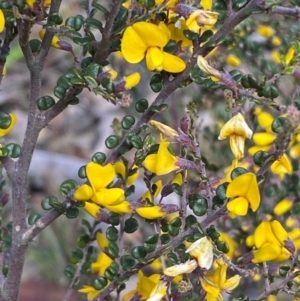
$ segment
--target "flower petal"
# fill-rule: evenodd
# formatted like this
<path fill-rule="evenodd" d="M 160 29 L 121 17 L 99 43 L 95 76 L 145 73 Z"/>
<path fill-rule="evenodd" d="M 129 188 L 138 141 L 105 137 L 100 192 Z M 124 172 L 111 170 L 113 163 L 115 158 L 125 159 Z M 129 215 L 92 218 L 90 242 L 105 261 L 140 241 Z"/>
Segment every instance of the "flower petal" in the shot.
<path fill-rule="evenodd" d="M 148 69 L 152 71 L 153 70 L 157 70 L 161 71 L 163 67 L 162 65 L 164 58 L 163 52 L 157 47 L 149 47 L 146 54 L 146 61 Z"/>
<path fill-rule="evenodd" d="M 107 206 L 111 206 L 118 205 L 122 202 L 123 202 L 125 198 L 124 194 L 124 190 L 120 188 L 114 188 L 106 189 L 104 188 L 99 190 L 95 193 L 94 194 L 92 198 L 92 201 L 105 207 Z"/>
<path fill-rule="evenodd" d="M 151 47 L 164 47 L 168 42 L 168 35 L 167 35 L 165 30 L 164 30 L 158 26 L 152 23 L 144 22 L 137 22 L 132 25 L 132 27 L 136 33 L 143 41 L 147 46 L 148 48 Z M 131 44 L 133 41 L 135 40 L 131 40 Z"/>
<path fill-rule="evenodd" d="M 113 180 L 116 174 L 114 166 L 112 164 L 108 164 L 104 166 L 101 166 L 100 164 L 93 162 L 91 162 L 87 164 L 86 169 L 86 173 L 94 191 L 95 192 L 99 189 L 104 188 L 110 184 Z"/>
<path fill-rule="evenodd" d="M 240 216 L 244 216 L 247 215 L 249 204 L 247 200 L 243 197 L 238 197 L 232 200 L 227 203 L 227 207 L 228 211 L 232 212 L 236 215 Z"/>
<path fill-rule="evenodd" d="M 163 65 L 163 69 L 166 71 L 174 73 L 182 72 L 185 69 L 186 65 L 184 61 L 180 58 L 172 54 L 165 52 L 163 52 L 164 56 Z"/>
<path fill-rule="evenodd" d="M 90 200 L 93 194 L 93 190 L 92 189 L 89 185 L 85 184 L 79 186 L 74 193 L 74 199 L 78 201 L 86 201 Z"/>
<path fill-rule="evenodd" d="M 121 43 L 121 51 L 124 58 L 124 59 L 130 63 L 137 63 L 141 61 L 144 57 L 147 49 L 148 48 L 146 44 L 132 26 L 128 26 L 130 27 L 127 27 L 124 33 Z"/>
<path fill-rule="evenodd" d="M 154 206 L 150 207 L 140 207 L 136 209 L 136 212 L 142 217 L 148 219 L 155 219 L 160 218 L 166 215 L 166 212 L 162 211 L 160 206 Z"/>

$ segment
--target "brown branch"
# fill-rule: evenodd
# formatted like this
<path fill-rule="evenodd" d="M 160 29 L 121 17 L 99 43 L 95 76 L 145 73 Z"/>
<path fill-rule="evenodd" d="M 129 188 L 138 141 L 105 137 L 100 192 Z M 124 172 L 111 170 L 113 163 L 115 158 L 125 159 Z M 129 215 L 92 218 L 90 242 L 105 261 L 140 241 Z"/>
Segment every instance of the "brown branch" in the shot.
<path fill-rule="evenodd" d="M 102 33 L 102 39 L 98 45 L 97 50 L 94 57 L 94 62 L 100 64 L 104 61 L 105 61 L 107 57 L 109 54 L 109 49 L 111 34 L 112 29 L 114 22 L 115 19 L 119 11 L 123 1 L 121 0 L 114 0 L 111 7 L 112 7 L 110 12 L 108 16 L 107 17 L 106 23 Z"/>
<path fill-rule="evenodd" d="M 52 33 L 46 33 L 45 38 L 43 41 L 41 51 L 35 59 L 33 56 L 29 44 L 29 39 L 31 24 L 28 20 L 18 19 L 17 23 L 20 35 L 19 40 L 20 45 L 30 72 L 30 84 L 29 101 L 28 120 L 25 135 L 22 146 L 22 153 L 13 170 L 8 169 L 8 173 L 12 175 L 12 200 L 13 206 L 12 215 L 12 235 L 11 258 L 7 278 L 3 288 L 3 301 L 14 301 L 18 300 L 19 290 L 27 246 L 27 244 L 19 243 L 23 240 L 20 237 L 21 231 L 27 227 L 26 219 L 27 217 L 26 212 L 27 190 L 28 171 L 39 134 L 42 128 L 37 122 L 38 111 L 37 102 L 40 96 L 42 72 L 52 39 Z M 53 0 L 50 13 L 58 12 L 60 6 L 61 0 Z"/>
<path fill-rule="evenodd" d="M 272 13 L 277 14 L 285 15 L 294 17 L 299 18 L 300 10 L 299 12 L 299 7 L 289 7 L 277 6 L 273 6 L 271 10 Z"/>
<path fill-rule="evenodd" d="M 274 292 L 284 289 L 289 281 L 290 281 L 298 276 L 299 276 L 299 272 L 294 272 L 290 274 L 289 275 L 289 276 L 280 283 L 278 284 L 274 284 L 270 286 L 270 290 L 268 291 L 266 291 L 257 297 L 253 299 L 255 300 L 261 300 L 265 299 Z"/>

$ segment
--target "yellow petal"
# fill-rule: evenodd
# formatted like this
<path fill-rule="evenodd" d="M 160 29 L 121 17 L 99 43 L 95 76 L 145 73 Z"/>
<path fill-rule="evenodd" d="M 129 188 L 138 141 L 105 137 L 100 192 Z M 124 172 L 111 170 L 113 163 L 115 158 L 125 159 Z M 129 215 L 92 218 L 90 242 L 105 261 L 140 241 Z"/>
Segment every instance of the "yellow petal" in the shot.
<path fill-rule="evenodd" d="M 240 66 L 241 64 L 241 63 L 240 59 L 236 56 L 232 54 L 230 55 L 228 55 L 226 59 L 226 63 L 229 65 L 236 67 Z"/>
<path fill-rule="evenodd" d="M 102 188 L 104 189 L 100 189 L 93 195 L 92 200 L 96 203 L 105 207 L 108 206 L 112 206 L 121 204 L 124 200 L 125 198 L 124 194 L 124 190 L 120 188 L 112 188 L 108 189 Z"/>
<path fill-rule="evenodd" d="M 241 278 L 241 276 L 240 275 L 236 275 L 232 277 L 228 279 L 227 279 L 223 287 L 224 290 L 229 291 L 233 290 L 234 289 L 239 285 Z"/>
<path fill-rule="evenodd" d="M 226 191 L 226 196 L 230 198 L 232 197 L 243 196 L 250 203 L 252 211 L 255 212 L 258 208 L 260 204 L 260 194 L 255 174 L 251 173 L 246 173 L 237 177 L 231 182 L 229 184 Z"/>
<path fill-rule="evenodd" d="M 291 46 L 288 50 L 287 55 L 286 53 L 285 61 L 286 65 L 289 65 L 291 61 L 294 57 L 295 51 Z"/>
<path fill-rule="evenodd" d="M 99 231 L 96 234 L 96 239 L 99 246 L 103 252 L 104 252 L 107 247 L 108 247 L 109 243 L 109 242 L 105 235 L 101 234 L 103 233 Z"/>
<path fill-rule="evenodd" d="M 281 201 L 275 206 L 274 210 L 274 214 L 277 215 L 281 215 L 287 212 L 291 209 L 293 205 L 293 201 L 292 201 L 288 199 L 284 199 Z"/>
<path fill-rule="evenodd" d="M 91 264 L 91 268 L 93 272 L 98 273 L 100 277 L 101 276 L 104 275 L 105 270 L 110 266 L 113 261 L 110 257 L 103 252 L 101 252 L 98 256 L 97 260 Z"/>
<path fill-rule="evenodd" d="M 253 264 L 254 263 L 258 263 L 265 262 L 273 260 L 280 255 L 281 251 L 281 249 L 280 245 L 275 244 L 271 243 L 267 243 L 269 244 L 266 244 L 259 249 L 253 251 L 254 259 L 252 259 Z"/>
<path fill-rule="evenodd" d="M 286 231 L 281 224 L 281 223 L 276 220 L 274 220 L 270 223 L 272 231 L 275 236 L 279 242 L 283 245 L 284 245 L 284 242 L 288 239 L 288 235 Z"/>
<path fill-rule="evenodd" d="M 136 31 L 134 29 L 132 26 L 128 26 L 130 27 L 127 27 L 124 33 L 121 43 L 121 52 L 125 60 L 129 62 L 130 63 L 137 63 L 141 61 L 144 57 L 147 49 L 148 48 L 146 44 Z"/>
<path fill-rule="evenodd" d="M 292 165 L 287 155 L 285 154 L 282 155 L 282 156 L 271 165 L 271 171 L 275 174 L 277 174 L 282 177 L 285 175 L 283 174 L 291 174 L 293 171 Z"/>
<path fill-rule="evenodd" d="M 232 200 L 227 203 L 227 207 L 228 211 L 232 212 L 236 215 L 240 216 L 244 216 L 247 215 L 249 204 L 247 200 L 243 197 L 238 197 Z"/>
<path fill-rule="evenodd" d="M 211 10 L 212 8 L 212 2 L 214 1 L 210 0 L 201 0 L 200 3 L 202 7 L 206 10 Z"/>
<path fill-rule="evenodd" d="M 85 202 L 85 204 L 84 208 L 87 212 L 88 213 L 97 220 L 99 220 L 99 216 L 98 216 L 101 210 L 101 208 L 96 204 L 88 202 Z"/>
<path fill-rule="evenodd" d="M 261 25 L 256 29 L 256 33 L 264 37 L 268 38 L 272 36 L 273 34 L 273 30 L 271 26 Z"/>
<path fill-rule="evenodd" d="M 150 172 L 155 173 L 156 173 L 157 156 L 157 155 L 158 154 L 151 154 L 147 156 L 143 163 L 143 164 L 147 170 L 148 169 Z"/>
<path fill-rule="evenodd" d="M 100 164 L 93 162 L 91 162 L 87 164 L 86 169 L 86 173 L 94 191 L 95 192 L 100 189 L 103 188 L 107 187 L 113 180 L 116 174 L 114 166 L 112 164 L 108 164 L 104 166 L 101 166 Z"/>
<path fill-rule="evenodd" d="M 0 32 L 2 32 L 4 30 L 5 26 L 5 17 L 3 12 L 0 8 Z"/>
<path fill-rule="evenodd" d="M 209 65 L 207 60 L 202 56 L 199 55 L 197 58 L 197 63 L 198 67 L 208 75 L 213 76 L 219 79 L 222 77 L 220 72 L 214 68 Z"/>
<path fill-rule="evenodd" d="M 162 180 L 158 180 L 158 181 L 154 183 L 156 185 L 156 189 L 154 194 L 153 196 L 153 200 L 159 195 L 162 189 Z M 152 199 L 151 194 L 149 190 L 147 190 L 142 196 L 142 198 L 141 198 L 143 201 L 147 199 L 151 201 L 152 201 Z"/>
<path fill-rule="evenodd" d="M 238 113 L 238 114 L 234 116 L 228 121 L 227 121 L 221 129 L 220 134 L 218 138 L 220 140 L 226 139 L 229 136 L 234 134 L 240 136 L 250 139 L 251 139 L 253 133 L 245 121 L 245 120 L 241 113 Z"/>
<path fill-rule="evenodd" d="M 129 176 L 128 176 L 126 184 L 128 186 L 132 185 L 137 179 L 139 176 L 139 167 L 138 169 L 137 165 L 134 164 L 131 169 L 131 171 L 135 169 L 137 170 L 132 174 Z"/>
<path fill-rule="evenodd" d="M 245 138 L 244 136 L 241 136 L 233 134 L 231 135 L 230 136 L 230 148 L 235 158 L 238 160 L 244 157 Z"/>
<path fill-rule="evenodd" d="M 273 145 L 268 145 L 264 146 L 254 146 L 248 149 L 248 152 L 252 157 L 256 152 L 261 151 L 268 151 L 271 147 Z"/>
<path fill-rule="evenodd" d="M 179 133 L 174 129 L 164 124 L 154 120 L 151 120 L 149 123 L 155 128 L 165 135 L 170 138 L 174 138 L 174 137 L 179 135 Z"/>
<path fill-rule="evenodd" d="M 162 51 L 157 47 L 149 47 L 146 54 L 146 60 L 147 68 L 151 71 L 156 70 L 160 71 L 163 69 L 163 65 L 164 55 Z"/>
<path fill-rule="evenodd" d="M 175 184 L 182 185 L 183 181 L 183 178 L 181 173 L 177 173 L 173 179 L 172 180 L 172 184 Z"/>
<path fill-rule="evenodd" d="M 2 137 L 8 134 L 14 127 L 17 121 L 17 118 L 15 114 L 11 113 L 9 115 L 11 119 L 11 122 L 9 127 L 5 129 L 1 129 L 0 127 L 0 137 Z"/>
<path fill-rule="evenodd" d="M 213 246 L 210 240 L 205 236 L 192 243 L 192 244 L 185 252 L 190 254 L 192 256 L 197 259 L 199 267 L 209 269 L 212 265 L 214 255 L 213 252 Z"/>
<path fill-rule="evenodd" d="M 140 73 L 139 72 L 135 72 L 128 76 L 124 77 L 125 83 L 125 89 L 127 90 L 132 88 L 139 84 L 141 77 Z"/>
<path fill-rule="evenodd" d="M 253 136 L 253 140 L 256 145 L 263 146 L 272 144 L 276 138 L 276 135 L 272 133 L 264 132 L 262 133 L 255 133 Z"/>
<path fill-rule="evenodd" d="M 117 205 L 111 206 L 105 206 L 107 209 L 115 213 L 122 214 L 127 214 L 132 212 L 132 209 L 130 207 L 130 202 L 126 201 L 123 201 L 123 202 Z"/>
<path fill-rule="evenodd" d="M 186 65 L 184 61 L 180 58 L 179 57 L 169 53 L 165 52 L 163 52 L 164 57 L 163 64 L 163 70 L 168 71 L 166 72 L 176 73 L 181 72 L 185 69 Z"/>
<path fill-rule="evenodd" d="M 148 219 L 155 219 L 160 218 L 166 215 L 166 212 L 162 211 L 160 206 L 154 206 L 150 207 L 140 207 L 136 209 L 136 212 L 142 217 Z"/>
<path fill-rule="evenodd" d="M 74 193 L 74 199 L 78 201 L 86 201 L 90 200 L 93 194 L 93 190 L 92 189 L 89 185 L 85 184 L 79 186 Z"/>
<path fill-rule="evenodd" d="M 78 292 L 82 293 L 86 293 L 87 295 L 87 297 L 88 301 L 94 300 L 98 295 L 101 291 L 102 290 L 97 290 L 92 287 L 93 286 L 88 286 L 84 285 L 83 288 L 79 289 Z"/>
<path fill-rule="evenodd" d="M 186 273 L 190 273 L 196 269 L 198 265 L 196 261 L 194 260 L 188 260 L 187 262 L 176 265 L 166 268 L 163 272 L 165 275 L 173 277 Z"/>
<path fill-rule="evenodd" d="M 165 46 L 168 42 L 168 35 L 165 30 L 158 26 L 152 23 L 144 22 L 137 22 L 132 25 L 132 26 L 134 30 L 147 46 L 147 48 L 152 47 L 159 47 L 161 48 Z M 130 41 L 134 44 L 135 44 L 134 40 Z"/>
<path fill-rule="evenodd" d="M 123 162 L 121 161 L 119 161 L 115 163 L 114 168 L 115 168 L 115 172 L 121 175 L 123 179 L 125 179 L 126 173 L 126 168 Z"/>

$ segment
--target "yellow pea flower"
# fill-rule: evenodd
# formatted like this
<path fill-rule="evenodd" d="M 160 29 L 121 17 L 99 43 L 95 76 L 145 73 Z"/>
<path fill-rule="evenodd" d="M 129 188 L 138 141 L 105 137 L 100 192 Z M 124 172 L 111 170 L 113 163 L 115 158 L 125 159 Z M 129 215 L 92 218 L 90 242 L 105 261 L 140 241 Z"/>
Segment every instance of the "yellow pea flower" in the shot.
<path fill-rule="evenodd" d="M 110 266 L 113 261 L 110 257 L 103 252 L 100 252 L 100 253 L 98 256 L 96 261 L 91 264 L 91 268 L 94 273 L 98 273 L 99 277 L 100 276 L 104 275 L 106 269 Z"/>
<path fill-rule="evenodd" d="M 199 55 L 197 58 L 197 64 L 199 68 L 203 71 L 209 76 L 213 77 L 212 80 L 216 81 L 221 80 L 222 76 L 220 71 L 217 70 L 209 65 L 207 60 L 202 56 Z"/>
<path fill-rule="evenodd" d="M 149 123 L 155 128 L 165 135 L 170 138 L 174 138 L 175 136 L 179 136 L 179 133 L 177 131 L 170 127 L 164 124 L 154 120 L 151 120 Z"/>
<path fill-rule="evenodd" d="M 290 161 L 290 160 L 286 154 L 283 154 L 279 159 L 272 163 L 271 167 L 271 171 L 275 174 L 278 174 L 280 178 L 284 178 L 285 174 L 291 174 L 293 171 L 292 165 Z"/>
<path fill-rule="evenodd" d="M 274 211 L 273 209 L 275 215 L 281 215 L 287 212 L 291 209 L 293 205 L 293 201 L 292 201 L 288 199 L 284 199 L 282 200 L 275 206 Z"/>
<path fill-rule="evenodd" d="M 15 114 L 14 113 L 10 113 L 9 115 L 11 120 L 11 122 L 8 128 L 4 129 L 0 128 L 0 137 L 2 137 L 6 135 L 11 132 L 11 131 L 14 127 L 17 121 L 17 118 Z"/>
<path fill-rule="evenodd" d="M 227 279 L 227 272 L 228 266 L 222 258 L 215 260 L 217 267 L 214 272 L 205 272 L 204 277 L 200 277 L 200 281 L 203 289 L 206 293 L 206 299 L 209 301 L 223 301 L 222 292 L 230 292 L 238 286 L 240 282 L 241 276 L 237 275 Z"/>
<path fill-rule="evenodd" d="M 78 292 L 82 293 L 87 294 L 87 300 L 89 301 L 93 300 L 100 294 L 101 290 L 96 290 L 94 287 L 85 285 L 84 284 L 83 288 L 79 289 Z"/>
<path fill-rule="evenodd" d="M 273 34 L 273 30 L 271 26 L 264 25 L 260 25 L 256 30 L 256 33 L 264 37 L 268 38 L 272 36 Z"/>
<path fill-rule="evenodd" d="M 151 154 L 147 156 L 143 163 L 143 164 L 147 170 L 148 169 L 150 172 L 154 173 L 159 176 L 160 175 L 165 175 L 173 171 L 179 170 L 180 167 L 176 164 L 177 162 L 177 157 L 171 154 L 168 149 L 170 142 L 164 139 L 161 134 L 159 148 L 157 154 Z"/>
<path fill-rule="evenodd" d="M 253 212 L 257 211 L 259 207 L 260 203 L 260 194 L 257 181 L 255 174 L 251 173 L 246 173 L 237 177 L 231 182 L 229 184 L 226 191 L 226 196 L 233 199 L 227 203 L 227 209 L 232 212 L 236 215 L 243 216 L 247 214 L 249 205 L 250 205 Z"/>
<path fill-rule="evenodd" d="M 59 49 L 61 49 L 61 47 L 59 43 L 60 42 L 60 38 L 56 35 L 54 35 L 54 37 L 52 39 L 51 43 L 51 47 Z M 39 35 L 41 39 L 42 41 L 45 35 L 46 31 L 47 30 L 43 29 L 39 32 Z"/>
<path fill-rule="evenodd" d="M 288 50 L 287 54 L 286 52 L 285 60 L 285 64 L 288 65 L 289 65 L 293 58 L 294 58 L 295 52 L 294 48 L 290 47 Z"/>
<path fill-rule="evenodd" d="M 99 220 L 99 214 L 101 210 L 101 209 L 97 204 L 89 202 L 85 202 L 84 208 L 87 213 L 88 213 L 97 220 Z"/>
<path fill-rule="evenodd" d="M 125 89 L 127 90 L 132 88 L 139 84 L 141 77 L 140 73 L 139 72 L 135 72 L 123 78 L 125 82 Z"/>
<path fill-rule="evenodd" d="M 131 291 L 125 295 L 123 296 L 123 300 L 128 300 L 132 298 L 136 294 L 141 297 L 141 300 L 145 300 L 145 299 L 149 298 L 150 295 L 152 291 L 156 286 L 159 282 L 160 278 L 160 274 L 154 274 L 148 277 L 147 276 L 146 277 L 140 269 L 138 272 L 138 280 L 136 289 Z"/>
<path fill-rule="evenodd" d="M 245 121 L 243 116 L 241 116 L 243 115 L 239 113 L 233 117 L 228 121 L 225 123 L 221 129 L 220 134 L 218 138 L 220 140 L 226 139 L 228 136 L 230 140 L 230 147 L 232 152 L 237 160 L 238 160 L 244 157 L 244 152 L 245 140 L 246 138 L 251 139 L 253 133 Z"/>
<path fill-rule="evenodd" d="M 136 208 L 136 212 L 142 217 L 146 219 L 155 219 L 160 218 L 166 215 L 166 212 L 162 211 L 160 206 L 156 205 L 157 206 L 142 207 Z"/>
<path fill-rule="evenodd" d="M 272 39 L 272 44 L 275 46 L 280 46 L 282 42 L 280 38 L 278 36 L 274 36 Z"/>
<path fill-rule="evenodd" d="M 162 299 L 165 295 L 167 291 L 167 282 L 163 281 L 160 281 L 153 289 L 149 297 L 146 301 L 158 301 L 162 300 Z"/>
<path fill-rule="evenodd" d="M 150 71 L 158 70 L 159 71 L 164 70 L 170 72 L 177 73 L 183 71 L 185 68 L 185 62 L 180 58 L 172 54 L 163 51 L 164 46 L 167 44 L 170 38 L 170 32 L 165 24 L 161 23 L 158 25 L 146 22 L 137 22 L 125 29 L 121 43 L 121 51 L 125 60 L 131 63 L 138 63 L 145 58 L 147 67 Z"/>
<path fill-rule="evenodd" d="M 201 28 L 206 25 L 208 26 L 212 26 L 217 22 L 218 18 L 218 13 L 213 12 L 211 11 L 196 9 L 195 11 L 191 13 L 189 17 L 186 20 L 186 25 L 188 29 L 194 32 L 198 33 Z"/>
<path fill-rule="evenodd" d="M 175 276 L 187 273 L 190 273 L 195 270 L 198 266 L 197 262 L 194 260 L 189 260 L 184 263 L 179 264 L 166 268 L 163 272 L 164 274 L 168 276 L 175 277 Z"/>
<path fill-rule="evenodd" d="M 106 237 L 102 232 L 98 231 L 96 234 L 96 239 L 98 244 L 102 251 L 103 253 L 107 247 L 108 247 L 109 243 L 108 239 Z"/>
<path fill-rule="evenodd" d="M 188 253 L 193 257 L 197 259 L 199 267 L 209 269 L 212 265 L 214 255 L 213 252 L 213 246 L 210 240 L 205 236 L 196 241 L 190 245 L 188 249 L 184 253 Z"/>
<path fill-rule="evenodd" d="M 88 184 L 84 184 L 80 186 L 76 190 L 73 196 L 75 200 L 82 201 L 86 201 L 90 200 L 93 195 L 93 191 L 91 187 L 92 186 L 86 185 Z"/>
<path fill-rule="evenodd" d="M 202 7 L 206 10 L 211 10 L 212 8 L 213 0 L 201 0 L 200 3 Z"/>
<path fill-rule="evenodd" d="M 271 57 L 274 62 L 280 64 L 281 62 L 280 53 L 276 50 L 275 50 L 271 52 Z"/>
<path fill-rule="evenodd" d="M 5 17 L 3 12 L 0 8 L 0 32 L 2 32 L 4 30 L 5 26 Z"/>
<path fill-rule="evenodd" d="M 252 252 L 254 257 L 252 260 L 253 263 L 259 263 L 269 261 L 275 261 L 279 262 L 287 260 L 291 255 L 291 248 L 287 249 L 289 245 L 293 247 L 293 243 L 290 239 L 286 231 L 278 221 L 274 220 L 275 221 L 263 221 L 256 229 L 254 233 L 254 244 L 257 249 Z"/>
<path fill-rule="evenodd" d="M 227 64 L 232 66 L 237 67 L 241 65 L 241 60 L 236 56 L 232 54 L 231 54 L 227 56 L 226 61 Z"/>

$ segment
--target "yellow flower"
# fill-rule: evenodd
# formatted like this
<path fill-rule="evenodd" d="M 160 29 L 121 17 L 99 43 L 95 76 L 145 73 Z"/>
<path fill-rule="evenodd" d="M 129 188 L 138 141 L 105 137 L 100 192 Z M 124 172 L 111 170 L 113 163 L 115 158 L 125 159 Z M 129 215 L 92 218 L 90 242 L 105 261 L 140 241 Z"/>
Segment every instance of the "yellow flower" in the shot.
<path fill-rule="evenodd" d="M 135 72 L 130 75 L 123 78 L 125 82 L 125 89 L 127 90 L 132 88 L 139 84 L 141 77 L 140 73 L 139 72 Z"/>
<path fill-rule="evenodd" d="M 0 129 L 0 137 L 2 137 L 8 134 L 14 127 L 17 121 L 17 118 L 15 114 L 11 113 L 9 114 L 11 121 L 11 122 L 8 128 L 5 129 L 1 128 Z"/>
<path fill-rule="evenodd" d="M 188 249 L 185 252 L 190 254 L 193 257 L 197 259 L 199 267 L 209 269 L 212 265 L 214 255 L 213 252 L 213 246 L 210 240 L 205 236 L 196 241 L 190 245 Z"/>
<path fill-rule="evenodd" d="M 100 292 L 100 290 L 96 290 L 94 287 L 90 286 L 88 286 L 84 285 L 83 288 L 79 289 L 78 292 L 87 294 L 87 297 L 88 301 L 94 300 L 98 295 Z"/>
<path fill-rule="evenodd" d="M 218 138 L 220 140 L 226 139 L 229 135 L 230 141 L 230 147 L 236 159 L 238 160 L 244 157 L 244 152 L 245 140 L 246 138 L 251 139 L 253 133 L 245 121 L 243 116 L 239 113 L 233 117 L 228 121 L 225 124 L 221 129 L 220 134 Z"/>
<path fill-rule="evenodd" d="M 114 205 L 106 205 L 105 207 L 109 210 L 116 213 L 121 214 L 127 214 L 132 212 L 133 211 L 130 206 L 130 202 L 125 200 L 126 201 L 122 201 L 120 204 Z"/>
<path fill-rule="evenodd" d="M 260 204 L 260 194 L 257 181 L 255 174 L 251 173 L 245 173 L 235 178 L 232 182 L 229 183 L 226 192 L 226 196 L 233 199 L 227 203 L 227 209 L 232 212 L 236 215 L 243 216 L 247 214 L 249 205 L 250 205 L 253 212 L 257 211 Z"/>
<path fill-rule="evenodd" d="M 241 276 L 236 275 L 228 279 L 226 277 L 228 267 L 221 257 L 220 259 L 216 260 L 217 267 L 214 272 L 205 272 L 204 277 L 200 277 L 200 280 L 202 287 L 206 292 L 206 301 L 223 301 L 222 293 L 223 291 L 228 292 L 234 290 L 238 286 L 240 282 Z"/>
<path fill-rule="evenodd" d="M 162 138 L 161 134 L 159 148 L 157 154 L 152 154 L 148 155 L 143 163 L 147 170 L 148 169 L 150 172 L 154 173 L 159 176 L 160 175 L 165 175 L 173 171 L 179 170 L 179 166 L 175 164 L 177 163 L 177 158 L 178 157 L 176 157 L 170 153 L 168 149 L 170 142 Z"/>
<path fill-rule="evenodd" d="M 113 261 L 110 257 L 103 252 L 101 252 L 98 256 L 97 260 L 91 264 L 91 268 L 94 273 L 98 273 L 99 277 L 100 276 L 104 275 L 106 269 L 110 266 Z"/>
<path fill-rule="evenodd" d="M 237 67 L 241 65 L 241 60 L 236 56 L 232 54 L 231 54 L 227 56 L 226 61 L 227 64 L 232 66 Z"/>
<path fill-rule="evenodd" d="M 96 239 L 99 246 L 103 252 L 105 251 L 109 244 L 109 242 L 105 235 L 101 234 L 103 233 L 99 231 L 96 234 Z"/>
<path fill-rule="evenodd" d="M 196 269 L 198 265 L 196 261 L 194 260 L 189 260 L 184 263 L 179 264 L 166 268 L 163 272 L 164 274 L 168 276 L 175 277 L 175 276 L 187 273 L 190 273 Z"/>
<path fill-rule="evenodd" d="M 206 25 L 211 26 L 212 26 L 217 22 L 218 18 L 218 13 L 213 12 L 211 11 L 196 9 L 195 11 L 191 13 L 189 17 L 186 20 L 186 25 L 188 29 L 194 32 L 198 33 L 201 28 Z"/>
<path fill-rule="evenodd" d="M 211 10 L 212 8 L 212 2 L 214 1 L 210 0 L 201 0 L 200 3 L 202 7 L 206 10 Z"/>
<path fill-rule="evenodd" d="M 284 199 L 282 200 L 275 206 L 274 210 L 274 214 L 277 215 L 281 215 L 287 212 L 291 209 L 293 205 L 293 201 L 292 201 L 288 199 Z"/>
<path fill-rule="evenodd" d="M 271 170 L 274 174 L 278 174 L 280 178 L 282 178 L 286 175 L 284 174 L 291 174 L 293 171 L 293 169 L 290 161 L 287 155 L 285 154 L 282 155 L 282 156 L 271 165 Z"/>
<path fill-rule="evenodd" d="M 214 78 L 211 80 L 221 80 L 222 76 L 220 72 L 209 65 L 207 60 L 204 57 L 199 55 L 197 58 L 197 64 L 200 69 L 205 72 L 208 76 L 212 76 Z"/>
<path fill-rule="evenodd" d="M 142 207 L 136 208 L 136 212 L 142 217 L 146 219 L 155 219 L 160 218 L 166 215 L 166 212 L 162 211 L 160 206 L 157 205 L 155 206 Z"/>
<path fill-rule="evenodd" d="M 285 247 L 286 243 L 289 239 L 288 234 L 282 226 L 278 221 L 275 220 L 271 222 L 269 221 L 263 221 L 256 229 L 254 235 L 254 243 L 257 250 L 254 250 L 253 253 L 254 258 L 252 260 L 253 263 L 259 263 L 273 260 L 278 262 L 286 260 L 292 255 Z"/>
<path fill-rule="evenodd" d="M 177 131 L 170 127 L 164 124 L 154 120 L 151 120 L 149 123 L 155 128 L 165 135 L 170 138 L 174 138 L 175 136 L 179 136 L 179 133 Z"/>
<path fill-rule="evenodd" d="M 264 37 L 268 38 L 272 36 L 273 34 L 273 30 L 271 26 L 264 25 L 260 25 L 256 30 L 256 33 Z"/>
<path fill-rule="evenodd" d="M 287 54 L 286 52 L 285 60 L 285 64 L 288 65 L 289 65 L 293 58 L 294 58 L 295 51 L 291 46 L 288 50 Z"/>
<path fill-rule="evenodd" d="M 280 64 L 281 62 L 280 53 L 276 50 L 271 52 L 271 57 L 275 63 L 276 63 Z"/>
<path fill-rule="evenodd" d="M 156 186 L 156 189 L 154 193 L 153 198 L 152 197 L 150 191 L 148 190 L 144 193 L 143 194 L 141 198 L 143 202 L 144 201 L 147 199 L 150 201 L 153 201 L 160 193 L 162 189 L 162 182 L 163 181 L 159 180 L 153 184 L 157 185 Z"/>
<path fill-rule="evenodd" d="M 0 32 L 2 32 L 4 30 L 5 26 L 5 17 L 3 12 L 0 8 Z"/>
<path fill-rule="evenodd" d="M 277 36 L 274 36 L 272 39 L 272 44 L 275 46 L 280 46 L 282 42 L 281 43 L 281 39 Z"/>
<path fill-rule="evenodd" d="M 139 171 L 138 167 L 134 164 L 128 171 L 127 173 L 126 173 L 126 169 L 125 164 L 121 161 L 119 161 L 114 164 L 115 169 L 116 173 L 120 174 L 124 180 L 126 178 L 126 174 L 128 174 L 131 174 L 129 175 L 128 175 L 126 181 L 126 185 L 129 186 L 133 184 L 137 179 L 139 175 Z M 132 173 L 134 169 L 135 171 L 136 172 Z"/>
<path fill-rule="evenodd" d="M 158 301 L 162 300 L 162 299 L 165 295 L 167 291 L 167 282 L 163 281 L 160 281 L 153 289 L 150 295 L 150 297 L 145 301 Z"/>
<path fill-rule="evenodd" d="M 127 300 L 131 299 L 134 295 L 137 295 L 141 297 L 141 300 L 144 300 L 148 298 L 153 290 L 159 282 L 160 278 L 160 274 L 154 274 L 148 277 L 144 275 L 142 271 L 140 269 L 138 272 L 138 280 L 136 289 L 131 291 L 125 295 L 124 294 L 123 300 Z"/>
<path fill-rule="evenodd" d="M 188 29 L 187 27 L 184 19 L 180 19 L 175 22 L 177 23 L 170 23 L 167 25 L 169 30 L 171 34 L 171 39 L 177 41 L 175 42 L 180 42 L 181 40 L 181 45 L 184 49 L 186 47 L 192 46 L 192 41 L 186 38 L 183 31 Z"/>
<path fill-rule="evenodd" d="M 99 219 L 99 214 L 101 210 L 101 209 L 97 204 L 86 201 L 84 207 L 85 211 L 88 213 L 97 220 Z"/>
<path fill-rule="evenodd" d="M 167 44 L 170 38 L 170 33 L 165 24 L 156 25 L 151 23 L 143 22 L 137 22 L 131 26 L 127 27 L 124 33 L 121 44 L 121 51 L 124 57 L 124 59 L 130 63 L 139 63 L 145 56 L 147 68 L 151 71 L 156 70 L 160 71 L 163 70 L 176 73 L 185 70 L 185 62 L 180 58 L 172 54 L 163 51 L 163 47 Z"/>
<path fill-rule="evenodd" d="M 54 35 L 51 42 L 51 46 L 54 48 L 61 49 L 60 42 L 60 38 L 56 35 Z M 41 37 L 42 41 L 45 35 L 46 30 L 44 29 L 42 29 L 39 33 L 40 39 Z"/>

